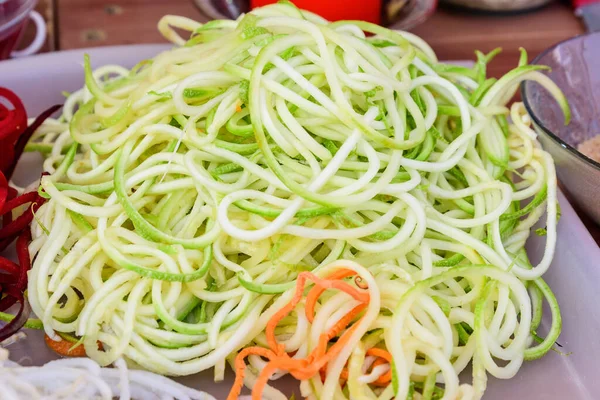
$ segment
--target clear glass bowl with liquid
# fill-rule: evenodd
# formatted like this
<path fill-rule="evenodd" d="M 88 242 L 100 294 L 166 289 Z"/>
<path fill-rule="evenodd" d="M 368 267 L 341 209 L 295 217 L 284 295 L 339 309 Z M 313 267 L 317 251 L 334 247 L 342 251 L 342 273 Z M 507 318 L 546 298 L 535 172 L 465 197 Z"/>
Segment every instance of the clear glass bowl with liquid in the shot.
<path fill-rule="evenodd" d="M 12 51 L 15 49 L 22 34 L 30 13 L 36 5 L 37 0 L 0 0 L 0 60 L 6 59 L 10 57 Z"/>
<path fill-rule="evenodd" d="M 526 81 L 522 87 L 522 98 L 544 149 L 550 153 L 555 161 L 558 179 L 569 194 L 569 198 L 600 225 L 600 162 L 589 157 L 577 149 L 582 143 L 600 135 L 600 31 L 569 39 L 554 46 L 540 54 L 532 63 L 548 66 L 552 69 L 547 74 L 559 87 L 568 99 L 571 111 L 571 122 L 566 126 L 559 107 L 550 94 L 534 81 Z"/>

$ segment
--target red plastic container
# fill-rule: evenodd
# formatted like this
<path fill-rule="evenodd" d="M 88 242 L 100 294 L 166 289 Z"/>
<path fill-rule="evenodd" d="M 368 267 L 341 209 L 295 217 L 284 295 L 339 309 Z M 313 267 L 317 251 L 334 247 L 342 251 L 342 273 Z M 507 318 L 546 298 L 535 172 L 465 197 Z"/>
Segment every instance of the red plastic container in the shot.
<path fill-rule="evenodd" d="M 437 4 L 437 0 L 303 0 L 290 0 L 299 8 L 311 11 L 331 21 L 340 20 L 363 20 L 401 30 L 407 30 L 421 23 L 433 13 Z M 248 12 L 252 9 L 274 3 L 277 0 L 193 0 L 206 16 L 213 19 L 236 19 L 243 13 Z"/>
<path fill-rule="evenodd" d="M 381 24 L 381 0 L 362 0 L 358 1 L 338 0 L 294 0 L 294 4 L 300 8 L 313 12 L 320 15 L 329 21 L 344 20 L 362 20 L 378 24 Z M 252 8 L 260 7 L 269 4 L 276 3 L 278 0 L 251 0 L 250 4 Z"/>

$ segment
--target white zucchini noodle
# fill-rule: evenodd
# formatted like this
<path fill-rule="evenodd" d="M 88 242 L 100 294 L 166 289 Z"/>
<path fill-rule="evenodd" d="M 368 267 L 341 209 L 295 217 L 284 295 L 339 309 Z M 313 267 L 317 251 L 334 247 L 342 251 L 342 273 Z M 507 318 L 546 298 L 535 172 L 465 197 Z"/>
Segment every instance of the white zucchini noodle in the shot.
<path fill-rule="evenodd" d="M 135 399 L 140 400 L 165 400 L 169 399 L 188 400 L 214 400 L 214 397 L 207 393 L 191 389 L 168 378 L 146 371 L 128 369 L 126 362 L 122 359 L 115 360 L 114 368 L 101 368 L 91 360 L 82 358 L 66 359 L 51 361 L 41 367 L 25 367 L 8 360 L 8 351 L 0 347 L 0 387 L 2 387 L 2 399 L 8 400 L 31 399 L 54 399 L 69 400 L 88 399 L 111 400 L 117 398 L 121 400 Z"/>

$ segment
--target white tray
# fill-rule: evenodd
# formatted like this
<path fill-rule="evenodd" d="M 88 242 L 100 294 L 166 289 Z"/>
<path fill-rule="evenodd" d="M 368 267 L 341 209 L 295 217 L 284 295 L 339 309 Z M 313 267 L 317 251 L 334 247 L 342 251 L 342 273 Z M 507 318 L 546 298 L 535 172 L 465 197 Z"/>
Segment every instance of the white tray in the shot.
<path fill-rule="evenodd" d="M 562 215 L 558 230 L 558 245 L 555 259 L 545 278 L 557 296 L 563 314 L 563 332 L 558 341 L 562 346 L 561 351 L 571 355 L 565 356 L 551 351 L 543 359 L 526 363 L 514 379 L 504 381 L 490 378 L 485 399 L 600 399 L 600 310 L 598 306 L 600 290 L 600 250 L 567 200 L 560 193 L 559 198 L 562 208 Z M 109 63 L 115 63 L 128 67 L 165 49 L 169 45 L 138 45 L 99 48 L 46 54 L 28 58 L 0 62 L 0 86 L 5 86 L 16 92 L 24 101 L 30 115 L 34 116 L 51 105 L 63 102 L 62 90 L 71 91 L 83 86 L 83 53 L 89 53 L 94 67 Z M 11 346 L 11 358 L 22 363 L 38 365 L 56 357 L 45 345 L 40 332 L 28 331 L 28 339 Z M 232 382 L 232 373 L 222 383 L 213 383 L 211 370 L 204 373 L 178 380 L 187 385 L 207 391 L 219 398 L 225 398 Z M 28 154 L 24 161 L 29 165 L 18 169 L 15 178 L 18 183 L 31 182 L 39 176 L 40 159 Z M 543 248 L 543 239 L 534 236 L 527 245 L 533 262 L 540 258 Z M 469 383 L 471 377 L 465 373 L 460 378 Z M 546 319 L 541 326 L 549 326 Z"/>

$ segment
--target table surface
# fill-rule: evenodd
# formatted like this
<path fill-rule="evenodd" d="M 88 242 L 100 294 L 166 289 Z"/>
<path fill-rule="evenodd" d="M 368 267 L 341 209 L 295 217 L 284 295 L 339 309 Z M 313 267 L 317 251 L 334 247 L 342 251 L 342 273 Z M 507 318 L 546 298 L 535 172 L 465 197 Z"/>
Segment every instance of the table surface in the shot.
<path fill-rule="evenodd" d="M 489 51 L 500 46 L 504 50 L 489 67 L 490 75 L 501 76 L 517 64 L 520 46 L 526 48 L 531 58 L 553 44 L 584 32 L 583 26 L 569 5 L 561 2 L 555 2 L 543 8 L 525 13 L 504 15 L 477 13 L 442 7 L 426 22 L 412 30 L 428 42 L 441 60 L 459 60 L 472 59 L 474 50 Z M 190 0 L 116 0 L 109 2 L 102 0 L 41 0 L 37 8 L 49 19 L 49 39 L 46 48 L 62 50 L 98 46 L 164 42 L 156 28 L 157 23 L 164 14 L 183 15 L 201 21 L 207 19 Z M 596 240 L 600 245 L 600 228 L 579 211 L 580 216 Z"/>
<path fill-rule="evenodd" d="M 503 74 L 517 64 L 519 47 L 525 47 L 532 58 L 552 44 L 584 32 L 583 26 L 568 5 L 557 2 L 538 10 L 521 14 L 505 15 L 474 13 L 442 7 L 427 21 L 413 30 L 433 47 L 441 60 L 457 60 L 472 59 L 474 50 L 488 51 L 501 46 L 504 50 L 490 66 L 490 73 L 496 76 Z M 183 15 L 199 20 L 207 19 L 190 0 L 115 0 L 114 5 L 104 0 L 55 0 L 56 4 L 57 32 L 56 42 L 59 49 L 68 49 L 108 45 L 142 43 L 153 43 L 165 41 L 156 29 L 157 22 L 165 14 Z"/>

